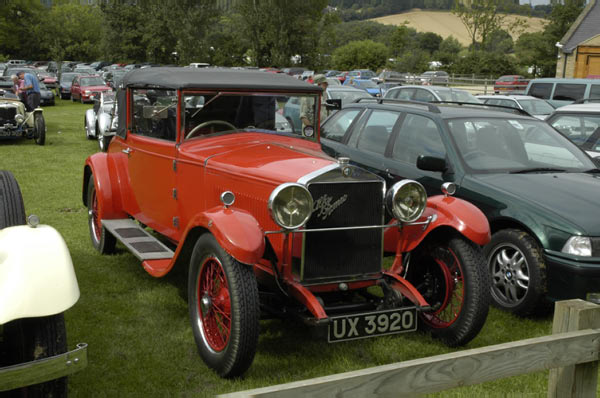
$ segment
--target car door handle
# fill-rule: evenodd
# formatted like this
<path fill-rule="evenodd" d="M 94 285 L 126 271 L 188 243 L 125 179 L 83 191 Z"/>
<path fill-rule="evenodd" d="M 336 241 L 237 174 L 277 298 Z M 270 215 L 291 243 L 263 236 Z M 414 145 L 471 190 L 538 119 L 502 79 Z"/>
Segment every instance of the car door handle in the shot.
<path fill-rule="evenodd" d="M 129 148 L 123 149 L 122 148 L 122 152 L 128 155 L 129 157 L 132 152 L 132 149 L 128 147 Z"/>

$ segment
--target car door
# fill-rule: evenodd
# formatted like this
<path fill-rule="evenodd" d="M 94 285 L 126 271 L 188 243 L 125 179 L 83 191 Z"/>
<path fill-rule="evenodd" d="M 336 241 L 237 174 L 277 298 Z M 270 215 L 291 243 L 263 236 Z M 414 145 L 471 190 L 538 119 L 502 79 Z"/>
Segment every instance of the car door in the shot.
<path fill-rule="evenodd" d="M 348 156 L 347 143 L 346 136 L 349 136 L 364 110 L 364 108 L 347 108 L 337 112 L 337 113 L 329 118 L 321 127 L 321 146 L 324 152 L 335 158 L 342 156 Z"/>
<path fill-rule="evenodd" d="M 164 90 L 152 90 L 164 95 L 150 95 L 150 90 L 134 90 L 132 97 L 132 123 L 122 151 L 127 155 L 127 167 L 129 182 L 134 200 L 124 204 L 128 213 L 132 215 L 138 220 L 165 235 L 172 237 L 177 231 L 177 210 L 176 173 L 174 164 L 177 154 L 176 140 L 177 106 L 176 102 L 171 105 L 165 103 L 164 99 L 173 92 L 172 99 L 176 100 L 175 92 Z M 162 103 L 158 102 L 157 98 L 162 98 Z"/>
<path fill-rule="evenodd" d="M 79 79 L 77 76 L 73 81 L 71 87 L 71 95 L 73 100 L 78 99 L 79 99 L 80 95 L 80 84 Z"/>
<path fill-rule="evenodd" d="M 344 155 L 350 158 L 351 162 L 376 174 L 387 180 L 388 180 L 385 166 L 385 156 L 388 151 L 390 139 L 395 128 L 402 115 L 401 111 L 393 111 L 382 109 L 367 110 L 353 126 L 349 134 L 345 135 L 345 146 L 338 151 L 340 153 L 344 150 Z"/>
<path fill-rule="evenodd" d="M 434 120 L 423 115 L 407 113 L 398 127 L 398 131 L 391 142 L 390 151 L 384 161 L 384 165 L 386 173 L 386 179 L 391 183 L 404 179 L 413 179 L 419 181 L 425 188 L 428 195 L 440 194 L 440 186 L 445 181 L 441 173 L 421 170 L 417 168 L 416 163 L 418 156 L 423 155 L 445 159 L 447 152 L 446 147 L 441 135 L 440 128 Z"/>

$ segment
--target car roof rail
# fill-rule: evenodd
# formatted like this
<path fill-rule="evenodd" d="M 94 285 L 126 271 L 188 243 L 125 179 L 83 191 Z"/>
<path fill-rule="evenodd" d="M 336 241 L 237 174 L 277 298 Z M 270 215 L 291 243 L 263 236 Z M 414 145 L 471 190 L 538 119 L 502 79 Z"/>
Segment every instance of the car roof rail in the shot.
<path fill-rule="evenodd" d="M 365 101 L 374 101 L 380 104 L 391 103 L 404 104 L 415 105 L 426 106 L 430 112 L 437 113 L 441 113 L 438 107 L 434 104 L 427 102 L 416 101 L 396 99 L 380 98 L 360 98 L 355 101 L 357 103 Z"/>
<path fill-rule="evenodd" d="M 589 102 L 600 102 L 600 98 L 581 98 L 583 99 L 579 99 L 573 102 L 573 104 L 581 104 Z"/>
<path fill-rule="evenodd" d="M 491 104 L 479 103 L 468 102 L 450 101 L 434 101 L 435 103 L 448 104 L 464 105 L 471 106 L 480 107 L 497 108 L 509 110 L 515 113 L 520 114 L 525 116 L 534 117 L 529 113 L 523 109 L 502 105 Z"/>

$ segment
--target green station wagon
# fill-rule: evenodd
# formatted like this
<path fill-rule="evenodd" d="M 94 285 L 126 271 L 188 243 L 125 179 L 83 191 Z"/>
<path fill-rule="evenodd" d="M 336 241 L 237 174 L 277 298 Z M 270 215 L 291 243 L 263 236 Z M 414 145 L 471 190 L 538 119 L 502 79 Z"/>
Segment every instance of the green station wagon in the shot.
<path fill-rule="evenodd" d="M 575 298 L 586 298 L 587 293 L 600 291 L 600 171 L 590 157 L 565 137 L 543 121 L 528 116 L 497 111 L 469 105 L 431 104 L 383 99 L 347 105 L 324 123 L 321 132 L 321 143 L 324 151 L 335 157 L 343 156 L 385 178 L 388 185 L 405 178 L 417 180 L 430 192 L 434 192 L 444 181 L 456 184 L 455 196 L 472 202 L 486 214 L 492 231 L 492 240 L 484 249 L 491 278 L 491 297 L 497 306 L 520 315 L 528 315 L 552 301 Z"/>

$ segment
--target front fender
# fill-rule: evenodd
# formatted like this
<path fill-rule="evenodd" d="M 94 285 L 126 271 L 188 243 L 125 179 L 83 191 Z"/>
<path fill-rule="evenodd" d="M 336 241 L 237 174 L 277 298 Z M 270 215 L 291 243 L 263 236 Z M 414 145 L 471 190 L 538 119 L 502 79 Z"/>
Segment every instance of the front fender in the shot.
<path fill-rule="evenodd" d="M 0 231 L 0 325 L 15 319 L 46 316 L 63 312 L 75 304 L 80 294 L 71 258 L 67 247 L 61 235 L 52 227 L 45 225 L 40 225 L 35 228 L 23 225 L 5 228 Z"/>
<path fill-rule="evenodd" d="M 400 231 L 396 228 L 387 228 L 384 237 L 385 252 L 407 252 L 413 250 L 432 231 L 443 226 L 451 227 L 463 235 L 468 239 L 481 246 L 487 244 L 491 239 L 490 227 L 486 216 L 474 205 L 462 199 L 439 195 L 428 198 L 427 208 L 418 222 L 426 221 L 427 217 L 432 217 L 432 221 L 428 224 L 405 225 Z"/>
<path fill-rule="evenodd" d="M 82 195 L 82 199 L 85 206 L 88 206 L 87 199 L 87 187 L 90 183 L 95 184 L 96 192 L 98 200 L 98 211 L 100 219 L 109 219 L 126 218 L 127 214 L 122 210 L 120 189 L 117 183 L 113 183 L 110 177 L 112 169 L 112 175 L 116 175 L 116 169 L 113 165 L 109 164 L 109 159 L 106 152 L 98 152 L 88 157 L 85 163 Z M 91 177 L 93 174 L 93 181 Z"/>
<path fill-rule="evenodd" d="M 265 248 L 265 243 L 264 232 L 254 217 L 249 213 L 243 210 L 220 207 L 215 207 L 194 217 L 187 228 L 188 231 L 196 227 L 200 226 L 210 231 L 215 237 L 223 249 L 238 261 L 245 264 L 255 264 L 262 258 Z"/>
<path fill-rule="evenodd" d="M 87 137 L 95 137 L 97 136 L 96 127 L 96 117 L 95 113 L 93 109 L 87 109 L 85 115 L 85 126 L 87 131 L 90 135 Z"/>

